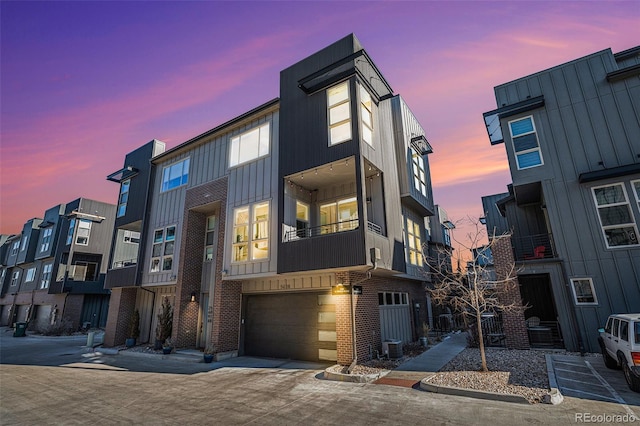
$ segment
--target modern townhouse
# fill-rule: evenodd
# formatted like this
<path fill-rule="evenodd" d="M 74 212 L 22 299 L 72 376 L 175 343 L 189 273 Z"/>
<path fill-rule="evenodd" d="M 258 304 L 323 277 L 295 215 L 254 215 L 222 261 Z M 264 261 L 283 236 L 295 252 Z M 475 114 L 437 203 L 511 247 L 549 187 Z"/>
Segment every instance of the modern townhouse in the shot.
<path fill-rule="evenodd" d="M 640 304 L 640 243 L 637 238 L 640 219 L 640 46 L 615 54 L 607 49 L 495 87 L 498 109 L 483 114 L 492 145 L 505 143 L 512 180 L 508 193 L 483 198 L 488 230 L 512 231 L 510 259 L 493 253 L 496 266 L 514 259 L 519 268 L 518 275 L 520 297 L 527 307 L 519 321 L 527 325 L 530 346 L 558 346 L 573 350 L 599 351 L 597 330 L 611 313 L 639 312 Z"/>
<path fill-rule="evenodd" d="M 242 355 L 348 362 L 373 356 L 382 351 L 384 340 L 413 342 L 427 317 L 425 286 L 428 280 L 421 247 L 428 241 L 423 219 L 434 214 L 428 155 L 431 151 L 425 132 L 400 96 L 396 95 L 354 35 L 350 35 L 280 72 L 280 97 L 168 150 L 158 141 L 152 141 L 127 155 L 122 168 L 107 178 L 120 184 L 120 197 L 106 287 L 112 291 L 105 343 L 118 346 L 126 340 L 129 321 L 136 308 L 141 318 L 139 342 L 154 342 L 159 306 L 167 300 L 173 307 L 173 339 L 178 347 L 215 347 L 218 358 Z"/>
<path fill-rule="evenodd" d="M 104 287 L 104 279 L 107 268 L 106 261 L 109 254 L 115 214 L 115 205 L 83 198 L 79 198 L 69 203 L 56 205 L 46 211 L 43 218 L 35 218 L 26 222 L 21 233 L 8 238 L 3 245 L 0 278 L 0 324 L 9 326 L 17 322 L 28 322 L 32 329 L 40 328 L 61 327 L 73 330 L 83 327 L 105 327 L 108 309 L 109 293 Z"/>

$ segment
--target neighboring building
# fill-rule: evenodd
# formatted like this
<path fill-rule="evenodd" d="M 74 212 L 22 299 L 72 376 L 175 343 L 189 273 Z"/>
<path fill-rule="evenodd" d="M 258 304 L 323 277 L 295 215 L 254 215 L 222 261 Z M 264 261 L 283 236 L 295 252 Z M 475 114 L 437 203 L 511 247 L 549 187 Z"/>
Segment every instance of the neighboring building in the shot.
<path fill-rule="evenodd" d="M 215 346 L 218 356 L 250 355 L 350 363 L 356 354 L 362 360 L 382 350 L 382 340 L 395 339 L 407 342 L 417 340 L 417 329 L 426 319 L 425 278 L 422 245 L 428 241 L 423 219 L 434 214 L 428 157 L 431 150 L 424 131 L 401 97 L 396 94 L 352 34 L 280 72 L 280 97 L 169 150 L 155 140 L 128 155 L 122 169 L 108 177 L 122 185 L 112 252 L 106 285 L 113 292 L 104 342 L 108 345 L 121 345 L 127 336 L 127 325 L 135 308 L 141 313 L 141 342 L 154 341 L 158 309 L 166 297 L 174 308 L 173 339 L 179 347 Z M 361 294 L 349 296 L 348 286 L 361 286 Z M 139 241 L 136 247 L 125 245 L 128 234 Z"/>
<path fill-rule="evenodd" d="M 115 205 L 83 198 L 79 198 L 69 203 L 56 205 L 46 211 L 43 218 L 34 218 L 26 222 L 21 233 L 7 238 L 0 248 L 0 326 L 10 326 L 16 322 L 29 322 L 31 329 L 45 329 L 53 326 L 73 329 L 105 326 L 108 309 L 109 293 L 104 287 L 104 280 L 107 268 L 106 261 L 110 252 L 110 242 L 115 216 Z"/>
<path fill-rule="evenodd" d="M 483 199 L 488 230 L 512 231 L 513 256 L 518 266 L 519 289 L 523 302 L 530 306 L 525 312 L 524 318 L 537 317 L 541 321 L 537 329 L 528 329 L 532 346 L 546 345 L 563 346 L 570 350 L 599 351 L 597 329 L 603 326 L 609 314 L 637 312 L 640 305 L 640 243 L 637 238 L 640 214 L 640 46 L 615 54 L 608 49 L 496 87 L 495 92 L 498 109 L 484 114 L 492 146 L 504 142 L 513 182 L 508 193 Z M 493 251 L 497 269 L 501 260 Z"/>

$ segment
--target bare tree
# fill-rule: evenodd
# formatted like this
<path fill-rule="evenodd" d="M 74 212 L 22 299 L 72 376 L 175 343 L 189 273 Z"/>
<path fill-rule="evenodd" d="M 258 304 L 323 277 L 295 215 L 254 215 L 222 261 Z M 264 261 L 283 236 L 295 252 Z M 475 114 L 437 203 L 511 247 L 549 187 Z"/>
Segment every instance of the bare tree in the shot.
<path fill-rule="evenodd" d="M 430 295 L 433 302 L 440 305 L 447 305 L 465 317 L 465 324 L 469 323 L 466 318 L 474 318 L 477 329 L 482 366 L 483 371 L 488 372 L 486 360 L 482 324 L 483 313 L 496 315 L 500 313 L 524 309 L 521 303 L 505 303 L 500 297 L 501 293 L 509 291 L 515 286 L 516 272 L 514 264 L 504 273 L 497 277 L 489 260 L 488 254 L 497 239 L 503 236 L 491 235 L 487 244 L 482 244 L 486 236 L 485 228 L 476 220 L 468 218 L 463 222 L 470 222 L 469 231 L 466 235 L 464 240 L 460 241 L 451 236 L 452 241 L 459 247 L 454 256 L 452 248 L 439 248 L 437 253 L 433 256 L 425 256 L 425 263 L 429 268 L 434 283 L 433 288 L 429 289 Z M 472 254 L 472 258 L 468 261 L 466 271 L 460 269 L 464 252 Z M 458 264 L 457 272 L 451 270 L 451 264 Z"/>

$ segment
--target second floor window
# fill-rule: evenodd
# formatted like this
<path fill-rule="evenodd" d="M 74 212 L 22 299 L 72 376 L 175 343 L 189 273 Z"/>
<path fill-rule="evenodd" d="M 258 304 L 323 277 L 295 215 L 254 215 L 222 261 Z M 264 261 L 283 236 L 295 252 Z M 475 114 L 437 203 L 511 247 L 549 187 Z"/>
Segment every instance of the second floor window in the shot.
<path fill-rule="evenodd" d="M 81 245 L 85 245 L 85 246 L 89 244 L 89 240 L 92 224 L 92 222 L 81 218 L 78 222 L 78 226 L 76 238 L 76 244 Z"/>
<path fill-rule="evenodd" d="M 622 182 L 614 184 L 592 188 L 594 199 L 596 206 L 600 223 L 605 239 L 606 244 L 608 248 L 616 247 L 633 246 L 640 244 L 638 240 L 638 231 L 625 188 Z"/>
<path fill-rule="evenodd" d="M 331 233 L 356 229 L 359 225 L 357 198 L 353 196 L 353 198 L 344 199 L 333 203 L 325 204 L 320 206 L 320 214 L 321 234 Z"/>
<path fill-rule="evenodd" d="M 360 90 L 360 110 L 362 126 L 362 139 L 367 143 L 373 147 L 373 127 L 372 100 L 370 95 L 367 91 L 363 86 L 359 86 Z"/>
<path fill-rule="evenodd" d="M 270 129 L 269 122 L 258 127 L 241 134 L 241 135 L 231 138 L 230 145 L 229 167 L 231 167 L 251 161 L 269 154 L 270 136 Z"/>
<path fill-rule="evenodd" d="M 329 145 L 333 145 L 352 139 L 351 128 L 351 113 L 350 108 L 349 85 L 347 81 L 327 89 L 328 122 L 329 128 Z"/>
<path fill-rule="evenodd" d="M 152 251 L 151 265 L 150 272 L 172 271 L 176 228 L 175 226 L 170 226 L 163 229 L 159 229 L 155 230 Z"/>
<path fill-rule="evenodd" d="M 511 134 L 518 171 L 524 169 L 543 165 L 543 161 L 537 136 L 534 121 L 532 116 L 527 117 L 509 122 L 509 127 Z"/>
<path fill-rule="evenodd" d="M 20 241 L 15 241 L 12 246 L 11 253 L 13 256 L 17 255 L 19 247 L 20 247 Z"/>
<path fill-rule="evenodd" d="M 52 228 L 45 228 L 43 232 L 42 240 L 40 250 L 40 252 L 46 252 L 49 248 L 51 240 L 52 232 Z"/>
<path fill-rule="evenodd" d="M 121 185 L 118 204 L 117 213 L 117 217 L 121 217 L 125 215 L 129 194 L 130 180 L 124 180 Z"/>
<path fill-rule="evenodd" d="M 257 260 L 268 259 L 269 255 L 269 202 L 243 207 L 234 210 L 234 222 L 232 262 L 242 262 L 252 260 Z"/>
<path fill-rule="evenodd" d="M 205 242 L 205 246 L 204 261 L 212 261 L 214 256 L 215 248 L 215 242 L 214 238 L 215 234 L 215 216 L 209 216 L 206 221 Z"/>
<path fill-rule="evenodd" d="M 35 280 L 36 270 L 36 268 L 34 267 L 28 269 L 25 276 L 25 282 L 31 282 Z"/>
<path fill-rule="evenodd" d="M 14 271 L 12 275 L 11 282 L 11 286 L 15 286 L 18 284 L 19 278 L 19 271 Z"/>
<path fill-rule="evenodd" d="M 164 192 L 177 187 L 188 184 L 190 159 L 186 157 L 186 159 L 163 168 L 161 192 Z"/>
<path fill-rule="evenodd" d="M 410 264 L 418 266 L 423 266 L 422 247 L 420 227 L 418 223 L 411 220 L 412 219 L 407 218 L 407 225 L 406 229 L 407 237 L 407 244 L 408 260 Z"/>
<path fill-rule="evenodd" d="M 40 285 L 40 289 L 45 289 L 49 288 L 52 272 L 52 264 L 45 264 L 43 268 L 41 281 Z"/>
<path fill-rule="evenodd" d="M 412 148 L 410 148 L 411 151 L 414 186 L 416 190 L 426 197 L 427 195 L 426 177 L 426 173 L 425 164 L 423 156 L 419 154 Z"/>

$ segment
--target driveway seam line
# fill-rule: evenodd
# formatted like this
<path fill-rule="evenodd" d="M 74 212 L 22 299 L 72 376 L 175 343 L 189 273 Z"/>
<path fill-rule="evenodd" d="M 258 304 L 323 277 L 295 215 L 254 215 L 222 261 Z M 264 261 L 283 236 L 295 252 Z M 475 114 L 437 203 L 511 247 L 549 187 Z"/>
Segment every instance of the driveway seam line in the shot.
<path fill-rule="evenodd" d="M 626 402 L 605 379 L 601 377 L 599 373 L 593 368 L 589 362 L 585 360 L 585 364 L 589 367 L 593 374 L 607 389 L 623 407 L 627 413 L 635 417 L 639 417 L 626 403 Z"/>

